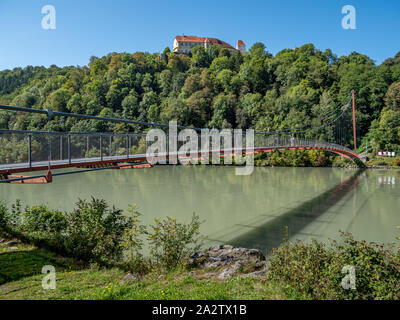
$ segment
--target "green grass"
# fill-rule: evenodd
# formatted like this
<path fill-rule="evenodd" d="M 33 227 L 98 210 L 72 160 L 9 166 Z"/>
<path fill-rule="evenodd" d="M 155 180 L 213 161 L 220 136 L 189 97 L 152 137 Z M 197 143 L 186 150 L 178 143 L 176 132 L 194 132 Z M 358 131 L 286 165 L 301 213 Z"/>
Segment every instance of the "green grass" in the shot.
<path fill-rule="evenodd" d="M 0 299 L 108 299 L 180 299 L 184 300 L 199 299 L 289 299 L 283 288 L 269 283 L 264 279 L 254 279 L 238 277 L 223 281 L 207 278 L 207 271 L 199 270 L 195 276 L 185 270 L 176 271 L 165 276 L 153 273 L 147 275 L 140 280 L 129 284 L 122 284 L 122 280 L 126 273 L 117 268 L 109 269 L 102 269 L 83 267 L 71 259 L 63 258 L 43 249 L 38 249 L 33 246 L 21 244 L 16 244 L 17 250 L 12 250 L 8 247 L 0 248 Z M 56 270 L 56 290 L 44 290 L 41 284 L 44 276 L 41 272 L 43 265 L 53 265 Z"/>

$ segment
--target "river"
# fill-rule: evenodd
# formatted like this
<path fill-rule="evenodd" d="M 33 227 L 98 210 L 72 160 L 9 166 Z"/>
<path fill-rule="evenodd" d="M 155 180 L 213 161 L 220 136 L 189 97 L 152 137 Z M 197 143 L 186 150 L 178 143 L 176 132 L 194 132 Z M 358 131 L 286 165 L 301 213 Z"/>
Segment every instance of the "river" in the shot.
<path fill-rule="evenodd" d="M 176 217 L 178 221 L 189 222 L 193 212 L 199 215 L 204 222 L 201 227 L 201 231 L 206 237 L 205 245 L 225 243 L 240 246 L 268 250 L 279 245 L 286 236 L 291 240 L 301 240 L 308 241 L 312 238 L 323 241 L 339 238 L 339 230 L 352 233 L 356 239 L 392 244 L 400 233 L 395 227 L 400 225 L 400 170 L 373 170 L 359 171 L 352 169 L 314 168 L 255 168 L 253 174 L 246 176 L 236 176 L 234 167 L 220 166 L 159 166 L 149 169 L 106 170 L 54 177 L 52 184 L 31 185 L 27 184 L 1 184 L 0 199 L 5 199 L 10 206 L 17 199 L 21 199 L 24 206 L 45 203 L 51 207 L 70 211 L 78 199 L 88 199 L 92 196 L 105 199 L 108 203 L 122 209 L 127 209 L 129 204 L 137 204 L 142 215 L 142 221 L 146 224 L 152 223 L 154 219 L 167 216 Z"/>

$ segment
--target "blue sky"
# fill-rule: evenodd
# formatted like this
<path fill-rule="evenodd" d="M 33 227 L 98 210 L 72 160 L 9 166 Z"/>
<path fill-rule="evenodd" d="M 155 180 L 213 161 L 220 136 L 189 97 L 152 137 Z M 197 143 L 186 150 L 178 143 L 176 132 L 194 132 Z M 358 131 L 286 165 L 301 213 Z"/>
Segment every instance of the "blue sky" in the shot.
<path fill-rule="evenodd" d="M 171 47 L 175 35 L 182 34 L 215 37 L 234 45 L 239 38 L 249 47 L 259 41 L 265 44 L 268 51 L 274 54 L 285 48 L 292 48 L 307 43 L 314 43 L 317 48 L 324 50 L 328 48 L 340 56 L 355 51 L 366 54 L 378 63 L 400 51 L 399 37 L 400 23 L 400 1 L 396 0 L 373 1 L 369 0 L 288 0 L 284 1 L 270 0 L 204 0 L 200 1 L 186 0 L 149 0 L 145 1 L 127 0 L 99 1 L 91 0 L 0 0 L 0 70 L 29 65 L 86 65 L 91 55 L 102 56 L 110 52 L 133 52 L 137 51 L 160 52 L 167 46 Z M 342 15 L 341 10 L 344 5 L 352 5 L 356 8 L 357 30 L 344 30 L 341 26 Z M 42 15 L 41 10 L 43 6 L 48 4 L 56 7 L 56 30 L 43 30 L 41 26 Z"/>

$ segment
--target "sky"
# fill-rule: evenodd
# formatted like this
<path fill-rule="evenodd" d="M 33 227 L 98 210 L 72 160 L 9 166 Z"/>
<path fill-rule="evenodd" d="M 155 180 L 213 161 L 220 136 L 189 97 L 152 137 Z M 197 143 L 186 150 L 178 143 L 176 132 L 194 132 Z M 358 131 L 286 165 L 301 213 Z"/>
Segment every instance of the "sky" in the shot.
<path fill-rule="evenodd" d="M 56 66 L 77 65 L 87 65 L 91 56 L 103 56 L 111 52 L 162 52 L 167 45 L 172 49 L 173 40 L 176 35 L 192 35 L 214 37 L 225 41 L 234 46 L 239 39 L 244 41 L 248 48 L 256 42 L 263 42 L 270 53 L 275 54 L 283 49 L 298 47 L 307 43 L 312 43 L 319 49 L 324 50 L 329 48 L 339 56 L 349 54 L 354 51 L 368 55 L 378 64 L 400 51 L 399 35 L 400 27 L 400 0 L 284 0 L 203 0 L 199 1 L 187 0 L 115 0 L 111 1 L 79 0 L 0 0 L 0 70 L 31 65 Z M 46 30 L 42 28 L 42 8 L 46 5 L 53 5 L 56 11 L 56 29 Z M 356 29 L 342 29 L 342 7 L 346 5 L 352 5 L 356 11 Z"/>

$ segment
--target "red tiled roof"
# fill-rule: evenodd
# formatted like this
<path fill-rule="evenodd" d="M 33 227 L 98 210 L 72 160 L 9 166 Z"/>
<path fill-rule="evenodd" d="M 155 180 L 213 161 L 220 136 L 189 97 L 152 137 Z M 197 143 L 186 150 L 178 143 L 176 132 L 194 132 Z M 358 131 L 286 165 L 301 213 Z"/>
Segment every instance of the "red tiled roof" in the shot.
<path fill-rule="evenodd" d="M 245 46 L 245 44 L 242 40 L 238 40 L 237 44 L 240 45 Z"/>
<path fill-rule="evenodd" d="M 234 49 L 232 46 L 225 42 L 221 40 L 214 38 L 203 37 L 191 36 L 176 36 L 175 39 L 179 42 L 210 42 L 214 45 L 221 45 L 226 48 L 233 49 Z"/>

